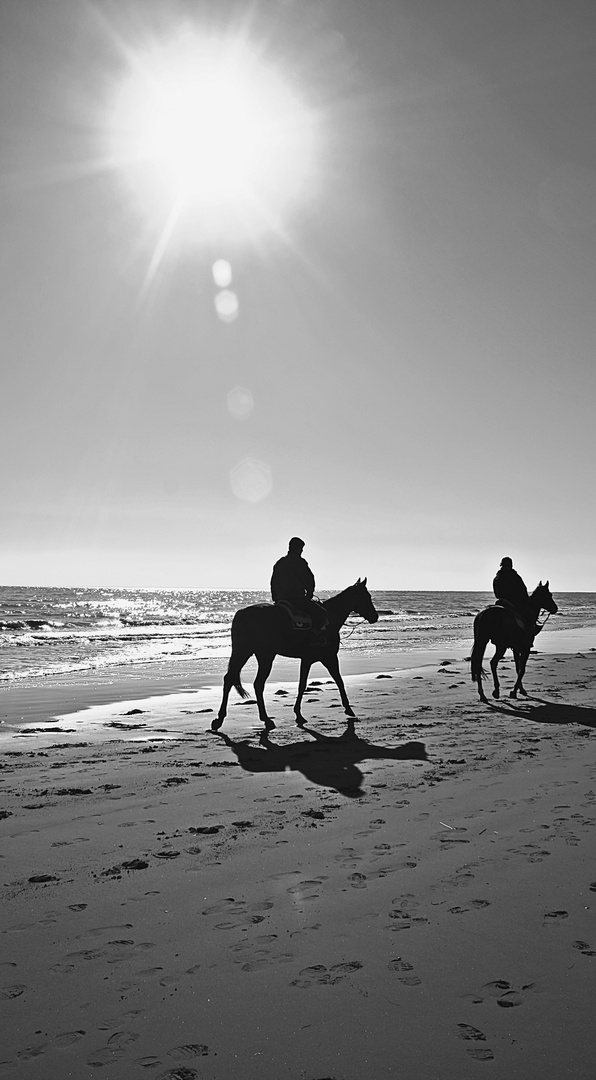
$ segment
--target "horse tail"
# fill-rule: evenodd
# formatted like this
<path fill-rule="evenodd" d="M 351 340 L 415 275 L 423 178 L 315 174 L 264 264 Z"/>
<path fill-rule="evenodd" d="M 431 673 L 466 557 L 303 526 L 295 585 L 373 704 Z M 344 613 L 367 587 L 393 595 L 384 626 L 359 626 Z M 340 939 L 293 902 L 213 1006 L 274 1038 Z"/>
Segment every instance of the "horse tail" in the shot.
<path fill-rule="evenodd" d="M 482 664 L 486 647 L 488 640 L 480 632 L 480 627 L 476 619 L 474 626 L 474 643 L 471 655 L 471 679 L 480 686 L 482 679 L 486 673 L 483 668 Z"/>
<path fill-rule="evenodd" d="M 245 699 L 249 697 L 249 693 L 246 690 L 241 683 L 240 678 L 240 673 L 234 680 L 232 684 L 241 698 Z"/>
<path fill-rule="evenodd" d="M 233 654 L 232 655 L 228 665 L 227 674 L 228 684 L 234 687 L 240 697 L 246 699 L 249 695 L 248 691 L 246 691 L 241 682 L 241 667 L 238 663 Z"/>

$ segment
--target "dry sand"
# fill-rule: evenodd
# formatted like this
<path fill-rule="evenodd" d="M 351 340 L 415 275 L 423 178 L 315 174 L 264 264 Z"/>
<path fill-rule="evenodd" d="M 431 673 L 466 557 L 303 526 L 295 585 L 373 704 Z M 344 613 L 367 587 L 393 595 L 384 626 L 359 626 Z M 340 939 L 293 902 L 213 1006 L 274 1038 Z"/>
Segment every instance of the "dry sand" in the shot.
<path fill-rule="evenodd" d="M 209 689 L 100 706 L 34 725 L 4 728 L 2 782 L 1 1077 L 36 1080 L 154 1077 L 160 1080 L 354 1080 L 400 1077 L 410 1080 L 463 1080 L 488 1075 L 509 1080 L 587 1080 L 594 1075 L 593 979 L 596 961 L 594 836 L 596 784 L 593 744 L 596 721 L 596 653 L 532 657 L 526 679 L 529 699 L 480 705 L 462 660 L 413 671 L 346 679 L 358 722 L 347 726 L 334 685 L 315 677 L 305 698 L 306 729 L 294 726 L 292 684 L 268 685 L 267 698 L 278 727 L 263 741 L 254 705 L 235 702 L 220 736 L 208 731 L 218 695 Z M 504 663 L 502 689 L 513 685 L 512 665 Z"/>

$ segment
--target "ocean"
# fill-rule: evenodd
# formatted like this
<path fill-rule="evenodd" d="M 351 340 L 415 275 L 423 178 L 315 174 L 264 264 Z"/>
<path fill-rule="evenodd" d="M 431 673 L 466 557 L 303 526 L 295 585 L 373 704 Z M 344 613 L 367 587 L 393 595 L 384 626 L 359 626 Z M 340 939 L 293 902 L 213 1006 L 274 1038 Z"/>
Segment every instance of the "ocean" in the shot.
<path fill-rule="evenodd" d="M 159 671 L 174 675 L 220 679 L 229 657 L 231 620 L 238 607 L 269 601 L 269 593 L 216 590 L 154 590 L 148 589 L 0 587 L 0 685 L 18 686 L 21 679 L 30 684 L 52 677 L 79 673 L 91 678 L 93 673 L 126 677 L 127 670 Z M 492 593 L 456 591 L 371 591 L 372 599 L 381 617 L 372 627 L 357 616 L 350 617 L 342 632 L 341 656 L 364 670 L 368 657 L 379 659 L 410 655 L 413 662 L 426 650 L 470 650 L 473 634 L 472 625 L 475 614 L 493 600 Z M 556 593 L 559 613 L 548 621 L 539 641 L 544 644 L 546 635 L 559 631 L 586 631 L 593 627 L 596 645 L 596 593 Z M 321 591 L 321 600 L 332 594 Z"/>

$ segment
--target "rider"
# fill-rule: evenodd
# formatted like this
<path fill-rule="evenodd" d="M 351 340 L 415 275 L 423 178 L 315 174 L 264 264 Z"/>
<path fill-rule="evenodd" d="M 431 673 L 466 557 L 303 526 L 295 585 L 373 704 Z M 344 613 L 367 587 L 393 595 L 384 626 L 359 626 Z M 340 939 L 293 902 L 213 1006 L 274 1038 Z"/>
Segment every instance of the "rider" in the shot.
<path fill-rule="evenodd" d="M 523 630 L 529 629 L 529 596 L 527 588 L 521 576 L 514 570 L 512 559 L 505 556 L 501 561 L 499 569 L 493 581 L 493 590 L 498 601 L 505 607 L 509 606 L 513 608 L 517 624 Z"/>
<path fill-rule="evenodd" d="M 324 608 L 314 600 L 315 578 L 307 562 L 302 556 L 305 541 L 295 536 L 289 540 L 288 553 L 277 561 L 274 566 L 270 585 L 273 602 L 288 601 L 300 611 L 310 616 L 315 630 L 321 631 L 327 623 L 327 616 Z"/>

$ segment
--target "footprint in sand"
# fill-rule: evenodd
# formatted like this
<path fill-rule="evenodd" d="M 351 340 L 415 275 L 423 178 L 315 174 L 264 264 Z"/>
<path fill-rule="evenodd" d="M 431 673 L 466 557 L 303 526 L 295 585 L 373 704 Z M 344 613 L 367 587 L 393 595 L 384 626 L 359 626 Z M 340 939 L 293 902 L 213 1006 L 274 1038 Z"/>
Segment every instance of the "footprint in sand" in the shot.
<path fill-rule="evenodd" d="M 167 1055 L 177 1061 L 185 1061 L 194 1059 L 198 1057 L 206 1056 L 210 1053 L 207 1044 L 197 1043 L 189 1043 L 174 1048 L 167 1051 Z"/>
<path fill-rule="evenodd" d="M 410 986 L 417 986 L 422 984 L 422 979 L 414 974 L 408 974 L 414 971 L 413 965 L 399 957 L 390 961 L 387 968 L 391 971 L 399 973 L 399 980 L 403 985 Z"/>
<path fill-rule="evenodd" d="M 197 1080 L 199 1073 L 193 1068 L 181 1066 L 159 1074 L 156 1080 Z"/>
<path fill-rule="evenodd" d="M 327 969 L 324 965 L 314 965 L 302 969 L 299 973 L 299 978 L 291 981 L 290 986 L 307 989 L 313 984 L 324 986 L 334 985 L 349 975 L 355 973 L 363 967 L 363 963 L 359 961 L 341 962 Z"/>
<path fill-rule="evenodd" d="M 110 1065 L 120 1060 L 125 1054 L 125 1048 L 116 1046 L 114 1047 L 103 1047 L 97 1049 L 90 1054 L 86 1061 L 87 1065 L 92 1068 L 101 1068 L 106 1065 Z"/>
<path fill-rule="evenodd" d="M 122 1047 L 131 1045 L 138 1041 L 139 1037 L 139 1034 L 135 1032 L 127 1030 L 120 1030 L 113 1033 L 108 1039 L 108 1047 Z"/>
<path fill-rule="evenodd" d="M 0 987 L 0 996 L 6 999 L 13 999 L 19 997 L 27 990 L 27 986 L 23 984 L 15 984 L 13 985 Z"/>
<path fill-rule="evenodd" d="M 554 910 L 546 913 L 545 912 L 543 926 L 558 924 L 568 918 L 568 912 L 563 910 Z"/>
<path fill-rule="evenodd" d="M 56 1046 L 60 1048 L 71 1046 L 85 1036 L 86 1032 L 82 1030 L 76 1030 L 76 1031 L 60 1033 L 55 1036 L 53 1041 Z"/>
<path fill-rule="evenodd" d="M 122 1030 L 128 1022 L 134 1022 L 136 1018 L 142 1014 L 142 1010 L 138 1009 L 130 1009 L 116 1016 L 112 1016 L 104 1017 L 98 1024 L 98 1029 L 102 1031 L 117 1030 Z"/>
<path fill-rule="evenodd" d="M 38 1043 L 31 1046 L 23 1048 L 23 1049 L 16 1053 L 16 1058 L 22 1061 L 29 1061 L 42 1055 L 49 1047 L 49 1043 Z"/>
<path fill-rule="evenodd" d="M 468 1024 L 461 1023 L 457 1025 L 457 1036 L 461 1039 L 467 1042 L 486 1042 L 486 1035 L 480 1030 Z M 475 1060 L 494 1060 L 494 1054 L 489 1048 L 471 1047 L 467 1049 L 468 1055 Z"/>
<path fill-rule="evenodd" d="M 111 940 L 101 947 L 82 950 L 68 954 L 60 961 L 49 969 L 55 974 L 70 974 L 79 962 L 104 961 L 110 964 L 117 964 L 137 957 L 137 954 L 156 947 L 153 942 L 144 942 L 136 943 L 131 939 Z"/>
<path fill-rule="evenodd" d="M 535 987 L 535 983 L 529 983 L 517 988 L 507 980 L 497 979 L 483 985 L 477 993 L 470 993 L 462 995 L 464 999 L 476 1004 L 481 1004 L 488 998 L 494 999 L 499 1007 L 504 1008 L 520 1007 L 525 1001 L 525 994 Z"/>
<path fill-rule="evenodd" d="M 579 950 L 583 955 L 590 956 L 596 956 L 596 950 L 590 948 L 589 943 L 579 940 L 577 940 L 572 943 L 573 948 Z"/>
<path fill-rule="evenodd" d="M 291 963 L 295 959 L 295 955 L 290 953 L 274 954 L 269 954 L 269 950 L 259 950 L 263 955 L 255 955 L 241 964 L 241 970 L 247 972 L 257 971 L 269 966 L 274 963 Z"/>
<path fill-rule="evenodd" d="M 320 893 L 311 891 L 314 889 L 320 888 L 323 882 L 323 878 L 319 880 L 307 880 L 303 881 L 298 884 L 287 889 L 287 893 L 294 897 L 297 901 L 301 902 L 319 899 Z"/>
<path fill-rule="evenodd" d="M 243 901 L 238 901 L 233 898 L 225 898 L 207 908 L 202 911 L 202 915 L 219 914 L 224 913 L 231 914 L 244 913 L 246 910 L 246 903 Z"/>

